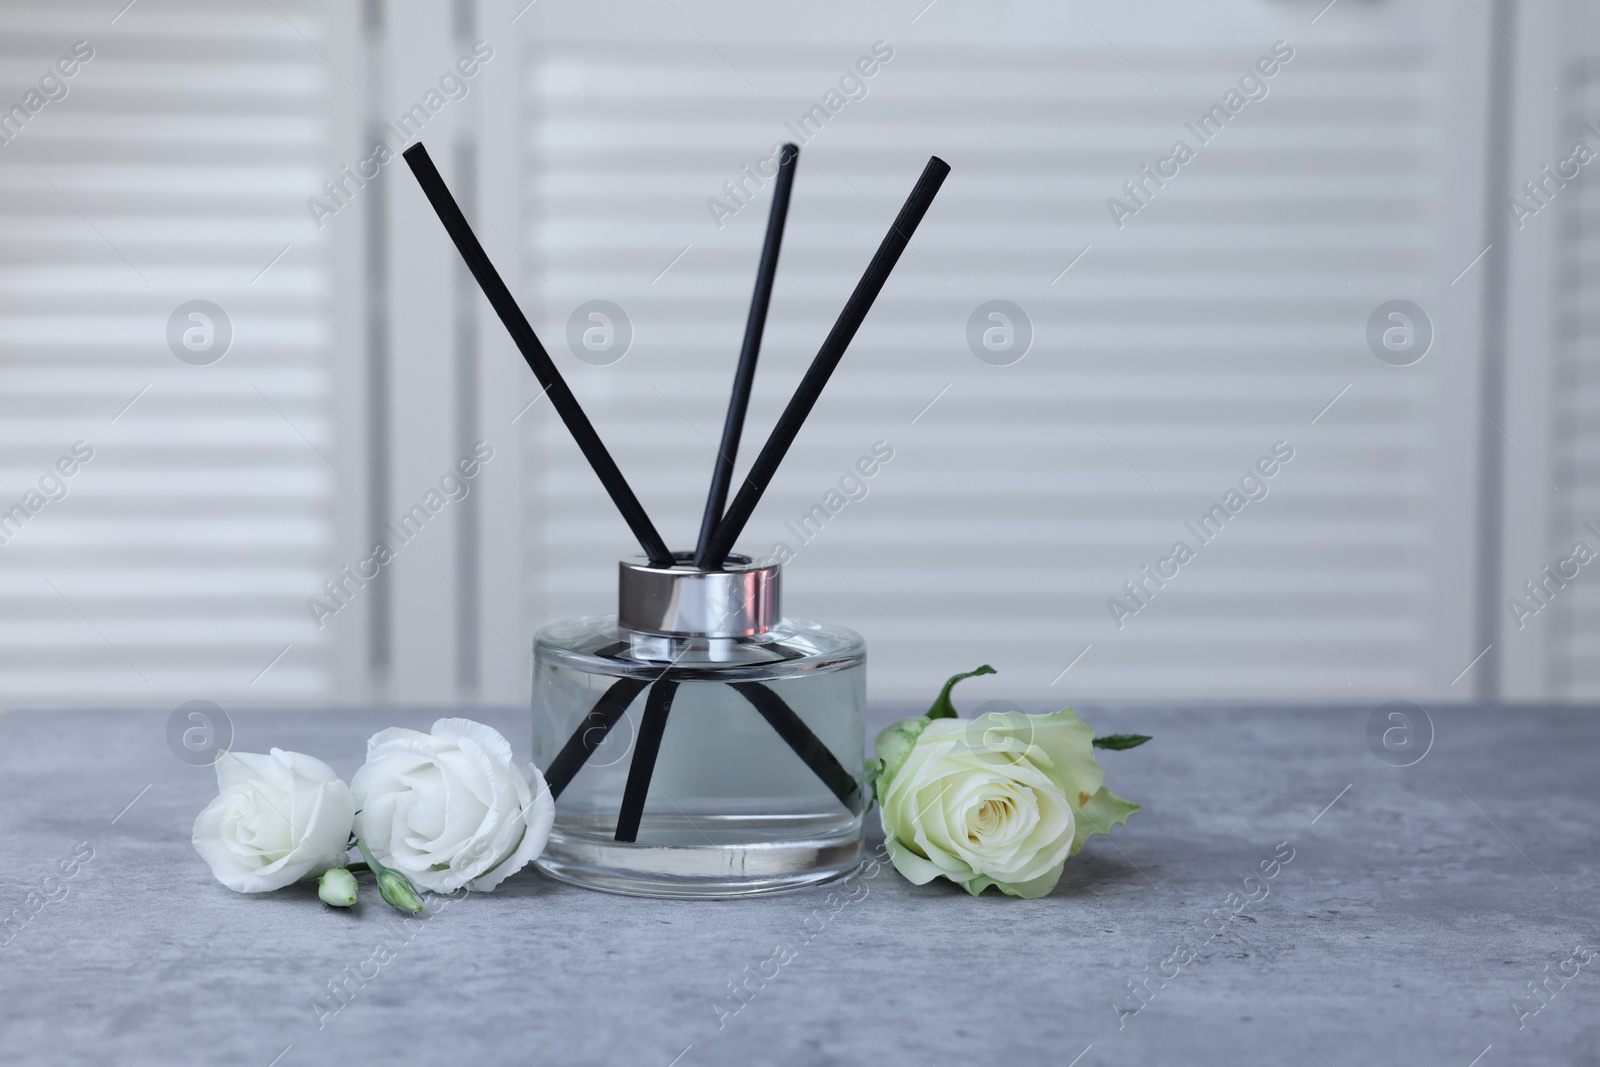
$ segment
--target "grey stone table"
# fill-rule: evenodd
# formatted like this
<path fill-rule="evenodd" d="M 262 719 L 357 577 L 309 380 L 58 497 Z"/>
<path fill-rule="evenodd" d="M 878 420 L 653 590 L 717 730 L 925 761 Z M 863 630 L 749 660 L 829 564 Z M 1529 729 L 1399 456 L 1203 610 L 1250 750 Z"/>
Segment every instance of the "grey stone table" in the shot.
<path fill-rule="evenodd" d="M 1102 732 L 1139 730 L 1157 737 L 1141 750 L 1102 754 L 1114 789 L 1146 805 L 1113 839 L 1093 838 L 1050 898 L 1030 902 L 907 883 L 887 867 L 834 896 L 826 889 L 746 901 L 690 903 L 621 898 L 550 883 L 528 869 L 493 892 L 450 903 L 426 920 L 406 920 L 371 898 L 352 914 L 322 907 L 309 887 L 244 898 L 217 885 L 188 842 L 193 816 L 216 792 L 212 770 L 184 765 L 169 752 L 162 711 L 9 713 L 0 718 L 0 911 L 0 1063 L 79 1064 L 629 1064 L 651 1067 L 767 1063 L 1094 1065 L 1157 1063 L 1475 1065 L 1593 1063 L 1600 1059 L 1600 962 L 1581 964 L 1600 944 L 1595 890 L 1600 870 L 1600 713 L 1590 708 L 1432 708 L 1432 749 L 1414 766 L 1388 766 L 1368 743 L 1371 710 L 1117 707 L 1078 708 Z M 429 709 L 235 712 L 236 750 L 285 747 L 322 756 L 347 778 L 362 758 L 365 737 L 382 725 L 428 726 Z M 528 714 L 503 708 L 468 711 L 508 735 L 526 758 Z M 789 961 L 738 1001 L 728 991 L 777 954 Z M 348 977 L 384 945 L 392 955 L 364 985 Z M 45 878 L 76 854 L 75 876 L 60 885 Z M 345 1001 L 330 1000 L 329 983 L 344 982 Z"/>

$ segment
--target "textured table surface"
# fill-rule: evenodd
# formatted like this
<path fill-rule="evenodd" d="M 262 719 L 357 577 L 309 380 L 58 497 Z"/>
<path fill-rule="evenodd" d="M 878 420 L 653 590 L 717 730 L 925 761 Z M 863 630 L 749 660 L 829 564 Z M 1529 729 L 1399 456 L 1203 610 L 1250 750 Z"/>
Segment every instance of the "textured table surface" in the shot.
<path fill-rule="evenodd" d="M 491 1064 L 989 1064 L 1432 1064 L 1593 1063 L 1600 1058 L 1600 963 L 1574 964 L 1599 947 L 1600 710 L 1430 708 L 1435 737 L 1425 759 L 1401 768 L 1380 761 L 1367 740 L 1372 708 L 1290 709 L 1078 707 L 1099 732 L 1142 730 L 1157 739 L 1140 750 L 1102 754 L 1111 787 L 1146 807 L 1111 839 L 1093 838 L 1050 898 L 1029 902 L 906 883 L 888 867 L 841 892 L 822 889 L 748 901 L 691 903 L 621 898 L 550 883 L 528 869 L 494 892 L 447 904 L 427 920 L 406 920 L 368 896 L 354 914 L 324 908 L 308 886 L 250 898 L 221 888 L 188 844 L 193 816 L 216 793 L 213 771 L 180 763 L 165 741 L 169 711 L 7 713 L 0 721 L 0 914 L 14 917 L 0 948 L 0 1062 L 70 1065 L 414 1063 Z M 284 747 L 319 755 L 348 779 L 377 727 L 430 724 L 426 709 L 233 713 L 238 751 Z M 393 957 L 330 1014 L 328 984 L 365 967 L 382 944 Z M 526 758 L 527 713 L 476 708 L 466 713 L 501 729 Z M 39 907 L 44 879 L 76 851 L 93 850 L 61 894 Z M 786 963 L 741 1004 L 728 985 L 760 970 L 781 946 Z M 1257 901 L 1233 912 L 1262 861 L 1290 853 Z"/>

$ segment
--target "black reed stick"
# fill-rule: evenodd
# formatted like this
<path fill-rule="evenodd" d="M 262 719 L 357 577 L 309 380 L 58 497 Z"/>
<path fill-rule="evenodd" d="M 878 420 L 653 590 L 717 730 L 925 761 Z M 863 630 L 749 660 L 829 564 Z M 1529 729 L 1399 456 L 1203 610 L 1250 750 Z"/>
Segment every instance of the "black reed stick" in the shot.
<path fill-rule="evenodd" d="M 706 551 L 697 555 L 696 566 L 704 570 L 720 569 L 791 444 L 794 440 L 951 168 L 937 156 L 931 157 L 919 179 L 780 418 L 747 475 L 744 484 L 723 517 Z"/>
<path fill-rule="evenodd" d="M 756 682 L 728 683 L 755 708 L 782 739 L 817 776 L 851 813 L 857 814 L 864 810 L 860 782 L 850 773 L 782 697 L 766 685 Z"/>
<path fill-rule="evenodd" d="M 646 679 L 623 677 L 612 684 L 584 717 L 543 775 L 553 798 L 558 798 L 620 719 L 637 695 L 648 683 Z"/>
<path fill-rule="evenodd" d="M 617 842 L 635 842 L 661 743 L 678 682 L 673 678 L 662 676 L 653 683 L 646 697 L 646 705 L 641 719 L 614 837 Z"/>
<path fill-rule="evenodd" d="M 428 154 L 420 141 L 402 154 L 455 246 L 554 406 L 654 566 L 671 567 L 673 557 L 525 317 L 471 229 Z"/>
<path fill-rule="evenodd" d="M 724 511 L 736 456 L 741 437 L 773 286 L 799 150 L 795 144 L 785 144 L 781 152 L 773 198 L 745 333 L 706 504 L 696 550 L 697 561 L 705 556 L 712 537 Z"/>

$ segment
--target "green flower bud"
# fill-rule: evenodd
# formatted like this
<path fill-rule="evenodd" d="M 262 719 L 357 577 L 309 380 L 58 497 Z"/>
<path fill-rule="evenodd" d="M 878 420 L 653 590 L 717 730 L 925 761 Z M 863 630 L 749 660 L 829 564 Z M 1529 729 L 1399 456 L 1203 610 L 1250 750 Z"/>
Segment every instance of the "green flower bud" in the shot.
<path fill-rule="evenodd" d="M 396 870 L 383 866 L 372 854 L 363 840 L 357 838 L 355 844 L 375 877 L 383 899 L 398 910 L 412 914 L 419 913 L 424 909 L 418 890 L 406 875 Z"/>
<path fill-rule="evenodd" d="M 423 911 L 423 905 L 415 887 L 406 875 L 393 869 L 383 868 L 377 875 L 377 883 L 383 899 L 399 910 L 414 914 Z"/>
<path fill-rule="evenodd" d="M 331 869 L 322 874 L 318 881 L 318 895 L 324 903 L 336 907 L 349 907 L 357 903 L 358 885 L 354 876 L 348 869 L 340 867 Z"/>

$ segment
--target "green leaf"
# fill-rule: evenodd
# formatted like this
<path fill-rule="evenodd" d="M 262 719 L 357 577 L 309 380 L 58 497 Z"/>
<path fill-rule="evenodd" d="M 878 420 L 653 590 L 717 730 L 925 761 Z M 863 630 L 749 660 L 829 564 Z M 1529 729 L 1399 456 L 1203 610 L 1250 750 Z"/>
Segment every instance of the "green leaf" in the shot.
<path fill-rule="evenodd" d="M 877 758 L 868 766 L 872 779 L 874 798 L 880 801 L 890 779 L 900 770 L 915 744 L 917 738 L 931 722 L 926 716 L 916 716 L 896 722 L 879 733 L 874 744 L 874 753 Z"/>
<path fill-rule="evenodd" d="M 1113 826 L 1125 824 L 1129 816 L 1141 810 L 1141 806 L 1109 792 L 1103 785 L 1088 801 L 1075 809 L 1075 835 L 1070 854 L 1076 855 L 1090 836 L 1109 834 Z"/>
<path fill-rule="evenodd" d="M 881 759 L 870 759 L 865 762 L 864 767 L 865 776 L 869 785 L 870 799 L 872 803 L 881 803 L 881 798 L 879 794 L 879 778 L 882 774 L 885 765 Z M 866 810 L 870 812 L 872 804 Z"/>
<path fill-rule="evenodd" d="M 968 678 L 998 673 L 993 668 L 985 663 L 972 671 L 954 675 L 946 682 L 939 695 L 925 715 L 930 719 L 959 717 L 950 699 L 951 691 L 956 683 Z"/>
<path fill-rule="evenodd" d="M 1115 734 L 1093 738 L 1093 747 L 1115 750 L 1123 750 L 1133 748 L 1152 740 L 1152 736 L 1132 734 Z"/>

